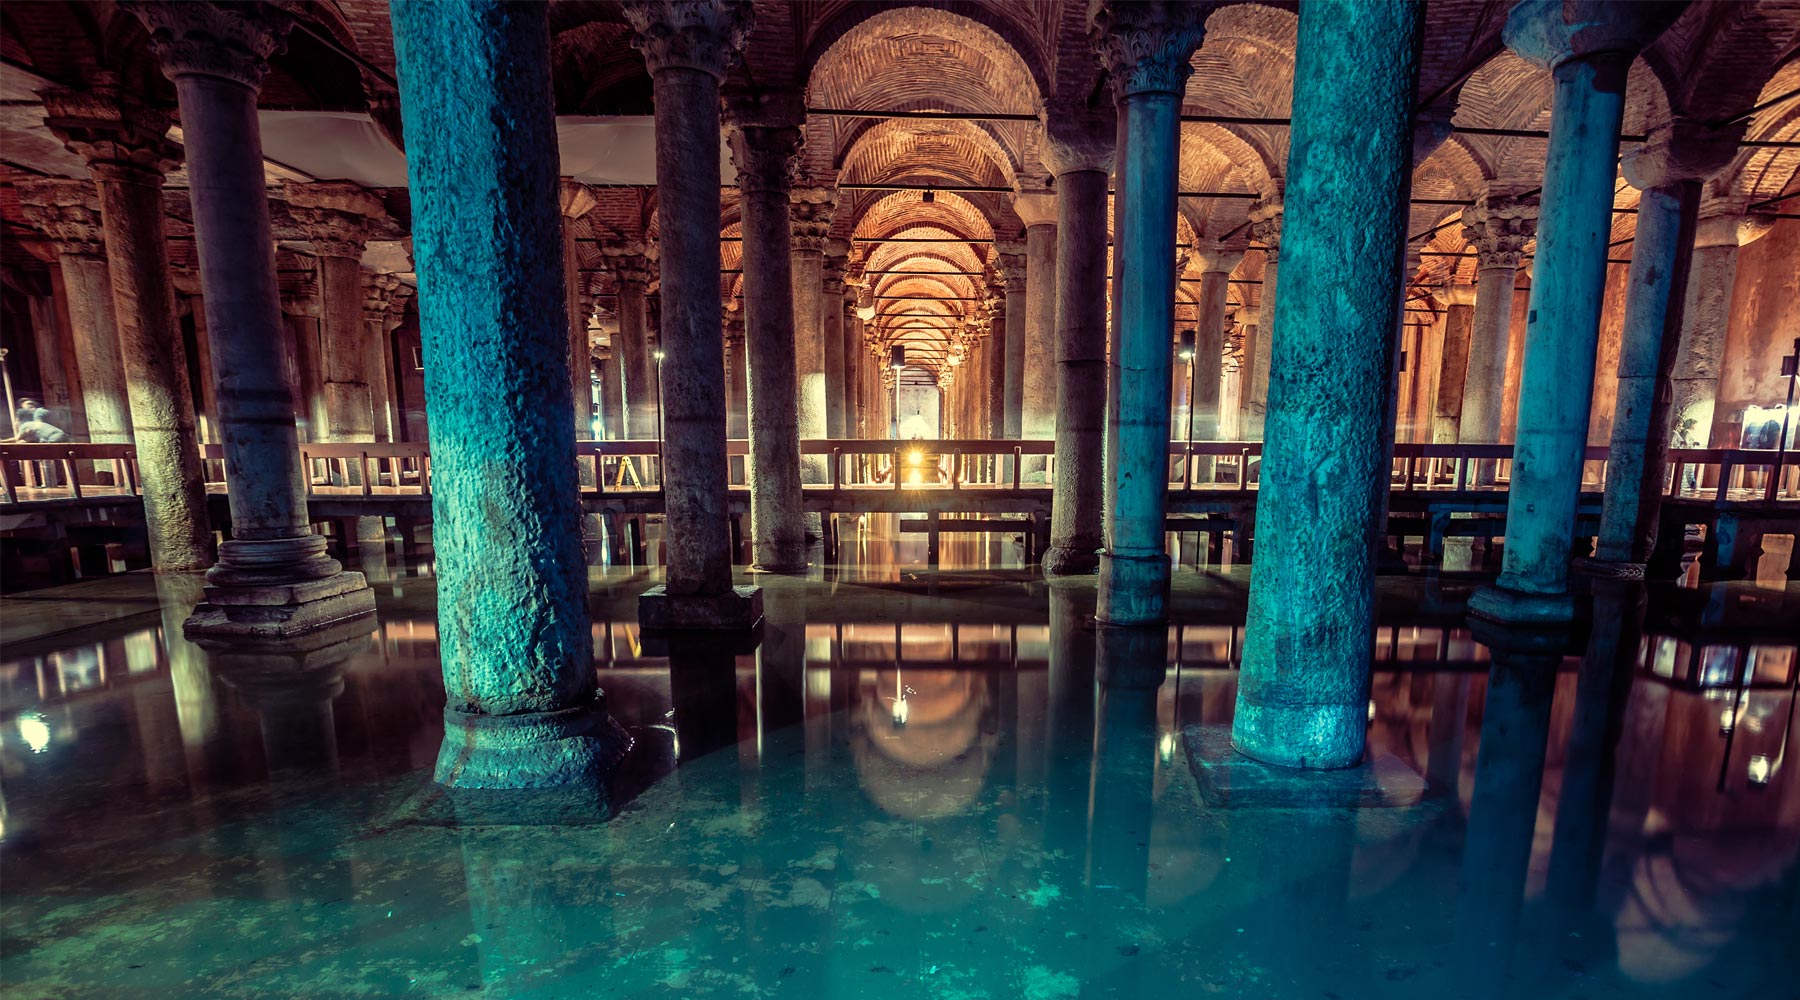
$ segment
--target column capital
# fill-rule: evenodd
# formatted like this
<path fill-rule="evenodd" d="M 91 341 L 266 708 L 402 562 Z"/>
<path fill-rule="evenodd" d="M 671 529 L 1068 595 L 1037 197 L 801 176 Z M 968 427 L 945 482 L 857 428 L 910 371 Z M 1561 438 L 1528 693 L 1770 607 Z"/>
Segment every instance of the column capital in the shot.
<path fill-rule="evenodd" d="M 319 256 L 349 258 L 360 261 L 368 241 L 392 227 L 380 198 L 358 185 L 350 182 L 331 181 L 286 185 L 283 190 L 293 219 L 306 234 Z"/>
<path fill-rule="evenodd" d="M 412 288 L 401 281 L 397 275 L 386 272 L 367 272 L 365 276 L 363 309 L 365 321 L 373 325 L 379 324 L 383 330 L 391 330 L 398 326 L 402 319 L 406 300 L 413 294 Z"/>
<path fill-rule="evenodd" d="M 190 75 L 210 76 L 237 83 L 255 91 L 259 90 L 268 70 L 268 57 L 280 49 L 295 20 L 279 3 L 227 4 L 201 0 L 133 0 L 125 5 L 143 23 L 150 36 L 150 46 L 158 58 L 164 75 L 173 80 Z"/>
<path fill-rule="evenodd" d="M 1634 56 L 1666 29 L 1689 5 L 1683 0 L 1641 0 L 1631 3 L 1618 3 L 1613 0 L 1521 0 L 1512 7 L 1502 32 L 1505 45 L 1520 57 L 1544 69 L 1554 70 L 1564 62 L 1610 53 L 1629 57 Z"/>
<path fill-rule="evenodd" d="M 1002 282 L 1006 293 L 1023 293 L 1026 287 L 1027 261 L 1028 256 L 1027 245 L 1019 241 L 1001 241 L 997 240 L 994 245 L 995 249 L 995 270 Z"/>
<path fill-rule="evenodd" d="M 787 195 L 791 189 L 792 178 L 803 139 L 801 129 L 789 126 L 733 125 L 728 129 L 731 160 L 737 173 L 737 186 L 741 192 L 760 192 Z"/>
<path fill-rule="evenodd" d="M 741 128 L 802 128 L 806 120 L 804 94 L 800 89 L 787 87 L 757 88 L 733 84 L 722 89 L 722 118 L 727 126 Z"/>
<path fill-rule="evenodd" d="M 790 190 L 790 223 L 792 235 L 792 248 L 796 251 L 822 252 L 833 221 L 839 195 L 834 187 L 795 187 Z"/>
<path fill-rule="evenodd" d="M 1247 250 L 1241 245 L 1218 243 L 1196 247 L 1194 252 L 1195 264 L 1201 274 L 1214 273 L 1232 273 L 1242 260 Z"/>
<path fill-rule="evenodd" d="M 1278 261 L 1283 212 L 1284 205 L 1280 200 L 1262 199 L 1253 203 L 1249 213 L 1249 228 L 1252 239 L 1264 245 L 1270 262 Z"/>
<path fill-rule="evenodd" d="M 1490 194 L 1484 196 L 1463 213 L 1463 235 L 1476 249 L 1478 270 L 1496 267 L 1518 268 L 1524 256 L 1525 246 L 1535 239 L 1539 204 L 1538 196 L 1513 197 Z"/>
<path fill-rule="evenodd" d="M 1476 285 L 1452 281 L 1442 286 L 1437 292 L 1435 297 L 1449 307 L 1461 306 L 1472 307 L 1476 300 Z"/>
<path fill-rule="evenodd" d="M 15 184 L 23 214 L 26 220 L 46 234 L 59 256 L 104 257 L 101 211 L 96 189 L 90 181 L 78 179 L 45 178 L 19 180 Z"/>
<path fill-rule="evenodd" d="M 1055 195 L 1041 192 L 1021 192 L 1013 195 L 1013 208 L 1027 229 L 1042 225 L 1056 225 L 1058 220 L 1056 199 Z"/>
<path fill-rule="evenodd" d="M 1420 110 L 1414 116 L 1412 138 L 1412 162 L 1415 169 L 1440 148 L 1454 132 L 1452 119 L 1455 109 L 1453 102 L 1445 101 Z"/>
<path fill-rule="evenodd" d="M 1050 103 L 1040 114 L 1042 147 L 1039 160 L 1055 176 L 1082 171 L 1111 172 L 1114 163 L 1116 134 L 1116 107 L 1112 102 L 1100 101 L 1098 107 L 1070 101 Z"/>
<path fill-rule="evenodd" d="M 182 163 L 183 150 L 166 136 L 173 119 L 169 111 L 153 108 L 108 82 L 88 89 L 51 89 L 40 94 L 45 110 L 45 125 L 64 143 L 65 147 L 85 160 L 96 179 L 161 183 L 162 176 Z"/>
<path fill-rule="evenodd" d="M 849 240 L 837 237 L 828 237 L 823 242 L 823 294 L 842 296 L 845 288 L 845 272 L 847 268 L 851 245 Z"/>
<path fill-rule="evenodd" d="M 742 0 L 632 0 L 621 5 L 623 14 L 636 32 L 631 44 L 643 54 L 648 69 L 653 76 L 664 69 L 678 68 L 699 71 L 721 80 L 737 61 L 750 30 L 753 16 L 751 4 Z"/>
<path fill-rule="evenodd" d="M 641 287 L 649 282 L 650 272 L 647 247 L 642 241 L 627 240 L 610 240 L 600 243 L 599 247 L 607 269 L 618 284 L 633 283 Z"/>
<path fill-rule="evenodd" d="M 288 315 L 317 318 L 321 315 L 320 293 L 316 270 L 302 273 L 292 272 L 278 274 L 278 286 L 281 312 Z"/>
<path fill-rule="evenodd" d="M 1686 118 L 1676 118 L 1653 129 L 1644 143 L 1625 151 L 1621 157 L 1622 174 L 1628 182 L 1642 191 L 1687 181 L 1704 180 L 1725 167 L 1735 158 L 1747 126 L 1743 123 L 1716 129 Z"/>
<path fill-rule="evenodd" d="M 597 197 L 589 186 L 568 177 L 559 178 L 558 195 L 559 210 L 564 219 L 572 221 L 581 218 L 597 206 Z"/>
<path fill-rule="evenodd" d="M 1739 198 L 1716 198 L 1703 200 L 1699 210 L 1694 246 L 1701 248 L 1745 246 L 1765 235 L 1776 220 L 1770 215 L 1748 213 L 1747 199 Z"/>
<path fill-rule="evenodd" d="M 1120 0 L 1099 0 L 1090 6 L 1090 35 L 1113 82 L 1115 98 L 1121 99 L 1139 93 L 1182 94 L 1191 71 L 1190 58 L 1203 41 L 1205 21 L 1216 5 L 1209 2 L 1181 2 L 1177 0 L 1148 0 L 1144 2 L 1124 2 Z"/>

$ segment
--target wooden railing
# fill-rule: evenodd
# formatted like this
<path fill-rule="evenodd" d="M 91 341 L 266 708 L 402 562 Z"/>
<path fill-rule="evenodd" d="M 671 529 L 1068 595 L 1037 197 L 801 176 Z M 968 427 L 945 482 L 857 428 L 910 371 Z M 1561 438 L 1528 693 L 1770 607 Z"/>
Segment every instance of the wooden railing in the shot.
<path fill-rule="evenodd" d="M 1054 441 L 1017 439 L 923 440 L 805 439 L 799 443 L 810 490 L 978 490 L 1049 491 L 1055 483 Z M 138 494 L 140 481 L 135 447 L 121 444 L 20 444 L 0 444 L 0 484 L 7 504 Z M 1675 449 L 1668 453 L 1663 473 L 1666 496 L 1720 502 L 1800 502 L 1800 463 L 1767 450 Z M 300 451 L 310 493 L 323 496 L 431 495 L 432 467 L 429 447 L 422 443 L 302 444 Z M 1399 491 L 1505 491 L 1509 485 L 1512 445 L 1402 444 L 1394 446 L 1392 488 Z M 1169 487 L 1178 492 L 1249 492 L 1257 484 L 1261 442 L 1172 442 L 1169 447 Z M 653 494 L 660 490 L 660 442 L 653 440 L 577 442 L 582 493 Z M 1582 488 L 1592 491 L 1604 488 L 1607 448 L 1589 447 Z M 744 487 L 748 441 L 728 440 L 732 487 Z M 201 451 L 211 488 L 223 489 L 223 450 L 210 444 Z"/>

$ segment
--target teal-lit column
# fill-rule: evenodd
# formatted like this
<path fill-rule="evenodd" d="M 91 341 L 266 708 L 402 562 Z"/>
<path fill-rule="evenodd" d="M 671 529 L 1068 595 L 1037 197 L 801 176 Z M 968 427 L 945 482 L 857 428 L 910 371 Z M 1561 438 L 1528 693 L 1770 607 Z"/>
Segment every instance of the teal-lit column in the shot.
<path fill-rule="evenodd" d="M 1242 405 L 1241 434 L 1244 440 L 1263 441 L 1267 414 L 1275 311 L 1279 281 L 1284 204 L 1278 197 L 1255 202 L 1250 213 L 1251 238 L 1263 248 L 1265 257 L 1257 308 L 1259 322 L 1247 329 L 1242 355 Z"/>
<path fill-rule="evenodd" d="M 722 310 L 719 302 L 721 126 L 719 85 L 749 31 L 750 5 L 732 0 L 696 0 L 677 5 L 649 2 L 628 2 L 623 10 L 637 32 L 633 43 L 644 55 L 655 88 L 656 164 L 660 222 L 661 392 L 665 428 L 661 480 L 666 512 L 667 564 L 665 582 L 640 596 L 640 624 L 649 629 L 749 628 L 762 617 L 760 590 L 733 587 L 729 536 Z"/>
<path fill-rule="evenodd" d="M 1660 33 L 1686 5 L 1682 3 L 1565 4 L 1557 0 L 1525 0 L 1513 8 L 1504 31 L 1505 42 L 1520 56 L 1553 73 L 1554 89 L 1534 275 L 1521 375 L 1519 411 L 1508 501 L 1503 571 L 1496 585 L 1477 592 L 1470 600 L 1470 611 L 1498 621 L 1566 621 L 1574 614 L 1566 583 L 1589 419 L 1626 79 L 1633 56 Z"/>
<path fill-rule="evenodd" d="M 564 285 L 567 311 L 570 364 L 570 389 L 573 402 L 573 423 L 577 441 L 593 440 L 593 420 L 592 353 L 588 337 L 588 320 L 591 310 L 591 299 L 585 294 L 586 282 L 580 271 L 580 256 L 577 250 L 577 231 L 580 219 L 597 205 L 597 198 L 589 187 L 563 177 L 559 184 L 559 208 L 561 213 L 564 269 Z M 581 466 L 584 485 L 592 485 L 587 466 L 584 462 Z"/>
<path fill-rule="evenodd" d="M 1055 332 L 1055 470 L 1050 543 L 1043 556 L 1043 569 L 1051 574 L 1092 573 L 1098 566 L 1103 541 L 1104 457 L 1107 408 L 1106 334 L 1107 330 L 1107 192 L 1116 128 L 1111 101 L 1102 96 L 1099 113 L 1083 107 L 1054 107 L 1045 117 L 1045 164 L 1055 176 L 1058 221 Z"/>
<path fill-rule="evenodd" d="M 1385 436 L 1403 280 L 1403 257 L 1422 8 L 1415 5 L 1357 0 L 1301 8 L 1294 83 L 1294 105 L 1309 110 L 1292 125 L 1281 276 L 1286 285 L 1275 315 L 1263 317 L 1272 336 L 1271 377 L 1244 652 L 1232 732 L 1235 748 L 1251 758 L 1284 766 L 1324 769 L 1352 766 L 1363 758 L 1375 615 L 1375 541 L 1382 531 L 1388 482 Z"/>
<path fill-rule="evenodd" d="M 374 612 L 374 598 L 360 573 L 348 573 L 325 553 L 325 540 L 311 531 L 299 452 L 290 369 L 285 358 L 272 229 L 265 186 L 256 104 L 267 61 L 292 23 L 287 15 L 272 7 L 231 7 L 209 3 L 147 3 L 133 7 L 148 29 L 163 71 L 174 81 L 179 99 L 208 329 L 213 335 L 210 361 L 216 385 L 234 537 L 220 545 L 218 562 L 207 574 L 206 600 L 183 627 L 189 635 L 289 636 Z M 352 305 L 360 327 L 362 299 L 359 287 Z"/>
<path fill-rule="evenodd" d="M 742 211 L 744 315 L 748 370 L 749 468 L 752 561 L 758 568 L 773 572 L 803 572 L 807 559 L 797 417 L 798 387 L 795 360 L 794 298 L 790 244 L 789 174 L 800 145 L 801 132 L 794 124 L 743 124 L 735 127 L 730 140 Z"/>
<path fill-rule="evenodd" d="M 445 736 L 435 773 L 438 782 L 465 788 L 547 787 L 590 781 L 605 767 L 612 749 L 593 665 L 577 494 L 570 385 L 547 7 L 496 0 L 397 0 L 391 10 L 405 129 L 432 455 L 439 640 L 447 698 Z M 495 399 L 533 399 L 505 420 L 494 419 Z"/>
<path fill-rule="evenodd" d="M 1121 626 L 1153 625 L 1164 621 L 1171 565 L 1164 546 L 1170 424 L 1171 331 L 1174 321 L 1176 179 L 1181 95 L 1190 72 L 1189 57 L 1202 40 L 1205 9 L 1183 3 L 1106 3 L 1094 11 L 1103 62 L 1111 74 L 1121 106 L 1128 169 L 1124 178 L 1121 216 L 1131 219 L 1116 247 L 1125 277 L 1113 357 L 1118 368 L 1117 455 L 1111 466 L 1117 503 L 1107 509 L 1107 548 L 1101 559 L 1097 620 Z"/>
<path fill-rule="evenodd" d="M 1623 576 L 1639 577 L 1655 545 L 1673 393 L 1658 391 L 1669 383 L 1678 361 L 1687 282 L 1691 280 L 1702 182 L 1734 157 L 1740 130 L 1720 132 L 1684 119 L 1658 129 L 1649 142 L 1626 153 L 1621 164 L 1627 181 L 1642 190 L 1633 244 L 1618 373 L 1618 384 L 1596 561 L 1616 565 Z"/>

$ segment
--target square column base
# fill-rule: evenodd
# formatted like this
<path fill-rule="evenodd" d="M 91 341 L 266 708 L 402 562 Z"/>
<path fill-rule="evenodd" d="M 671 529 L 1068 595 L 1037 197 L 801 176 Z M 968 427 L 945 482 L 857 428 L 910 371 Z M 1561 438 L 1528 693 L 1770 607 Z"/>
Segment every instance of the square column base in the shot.
<path fill-rule="evenodd" d="M 1203 802 L 1213 808 L 1393 808 L 1414 806 L 1423 800 L 1426 786 L 1423 777 L 1391 754 L 1366 759 L 1358 766 L 1329 770 L 1298 769 L 1267 764 L 1241 754 L 1234 748 L 1229 724 L 1187 726 L 1182 733 L 1184 747 Z"/>
<path fill-rule="evenodd" d="M 725 593 L 704 595 L 671 595 L 664 585 L 657 585 L 639 596 L 639 618 L 641 628 L 652 631 L 704 630 L 709 631 L 746 630 L 754 627 L 763 620 L 763 606 L 761 588 L 753 586 L 735 586 Z"/>
<path fill-rule="evenodd" d="M 360 572 L 341 572 L 328 577 L 294 583 L 205 587 L 206 601 L 196 606 L 192 615 L 184 622 L 183 632 L 188 638 L 235 637 L 286 639 L 375 613 L 374 595 Z"/>
<path fill-rule="evenodd" d="M 1538 594 L 1516 590 L 1496 584 L 1480 589 L 1470 596 L 1467 607 L 1470 615 L 1505 624 L 1533 625 L 1566 623 L 1574 619 L 1574 600 L 1567 592 L 1559 594 Z"/>

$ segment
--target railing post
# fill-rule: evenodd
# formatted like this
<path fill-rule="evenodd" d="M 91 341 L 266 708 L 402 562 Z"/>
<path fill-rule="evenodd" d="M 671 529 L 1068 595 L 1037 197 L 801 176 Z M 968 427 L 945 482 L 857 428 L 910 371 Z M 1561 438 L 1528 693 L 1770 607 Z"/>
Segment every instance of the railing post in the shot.
<path fill-rule="evenodd" d="M 359 475 L 362 487 L 361 492 L 363 496 L 370 496 L 372 491 L 369 456 L 367 450 L 358 450 Z"/>
<path fill-rule="evenodd" d="M 6 503 L 17 503 L 16 491 L 12 481 L 10 460 L 0 460 L 0 489 L 3 489 Z"/>
<path fill-rule="evenodd" d="M 1734 453 L 1730 451 L 1721 452 L 1720 461 L 1720 473 L 1714 502 L 1724 502 L 1728 497 L 1731 479 L 1735 463 L 1732 457 Z"/>
<path fill-rule="evenodd" d="M 834 492 L 839 489 L 842 457 L 840 449 L 835 447 L 831 451 L 830 475 L 828 482 L 830 487 Z"/>
<path fill-rule="evenodd" d="M 894 490 L 899 491 L 902 487 L 903 474 L 901 460 L 901 449 L 897 447 L 892 450 L 892 476 L 894 483 Z"/>
<path fill-rule="evenodd" d="M 59 461 L 69 480 L 72 497 L 78 499 L 82 497 L 81 488 L 76 470 L 76 462 L 71 448 L 67 457 Z"/>
<path fill-rule="evenodd" d="M 1015 445 L 1013 449 L 1012 478 L 1012 488 L 1016 491 L 1021 489 L 1022 457 L 1023 451 L 1022 446 Z"/>

